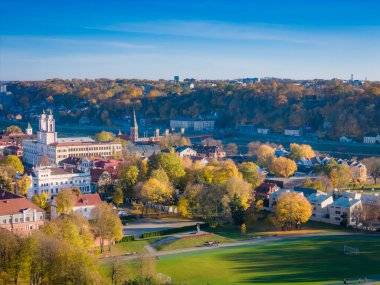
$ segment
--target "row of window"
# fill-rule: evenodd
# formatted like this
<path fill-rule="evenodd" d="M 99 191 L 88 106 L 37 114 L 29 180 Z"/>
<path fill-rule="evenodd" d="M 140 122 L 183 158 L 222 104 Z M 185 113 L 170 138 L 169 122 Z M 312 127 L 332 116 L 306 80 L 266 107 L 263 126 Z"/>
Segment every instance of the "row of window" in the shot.
<path fill-rule="evenodd" d="M 2 220 L 2 224 L 6 224 L 19 223 L 23 223 L 24 221 L 24 219 L 22 218 L 14 218 L 12 223 L 12 218 L 7 219 L 9 220 L 5 219 Z M 26 217 L 25 220 L 25 222 L 28 222 L 33 221 L 33 217 L 32 220 L 30 217 Z M 43 215 L 39 215 L 39 220 L 43 220 Z M 37 219 L 38 221 L 38 218 Z"/>

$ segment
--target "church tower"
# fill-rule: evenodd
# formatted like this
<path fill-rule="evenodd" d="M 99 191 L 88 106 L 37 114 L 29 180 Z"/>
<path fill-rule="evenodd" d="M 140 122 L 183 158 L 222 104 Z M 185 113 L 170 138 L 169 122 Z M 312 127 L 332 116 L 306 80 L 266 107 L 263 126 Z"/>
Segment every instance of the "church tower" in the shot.
<path fill-rule="evenodd" d="M 39 130 L 37 133 L 37 138 L 38 142 L 42 144 L 47 145 L 57 142 L 57 134 L 55 131 L 55 120 L 51 111 L 50 109 L 49 114 L 46 114 L 44 110 L 42 115 L 41 113 L 41 115 L 39 121 Z"/>
<path fill-rule="evenodd" d="M 33 135 L 33 131 L 31 126 L 29 122 L 28 123 L 27 127 L 25 131 L 26 131 L 26 135 L 31 136 Z"/>
<path fill-rule="evenodd" d="M 130 138 L 133 142 L 137 142 L 139 140 L 138 133 L 138 127 L 135 111 L 135 110 L 133 106 L 133 116 L 134 122 L 133 120 L 133 125 L 134 126 L 130 127 Z"/>

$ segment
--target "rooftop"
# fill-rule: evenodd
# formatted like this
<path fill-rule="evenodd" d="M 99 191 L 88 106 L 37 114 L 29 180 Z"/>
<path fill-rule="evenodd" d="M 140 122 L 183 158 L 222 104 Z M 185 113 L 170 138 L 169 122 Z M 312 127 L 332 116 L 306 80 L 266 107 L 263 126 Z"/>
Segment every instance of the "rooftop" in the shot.
<path fill-rule="evenodd" d="M 339 207 L 350 207 L 354 205 L 359 202 L 361 201 L 357 199 L 355 199 L 344 197 L 340 197 L 332 203 L 332 206 Z"/>
<path fill-rule="evenodd" d="M 24 197 L 20 196 L 7 192 L 6 193 L 5 191 L 0 193 L 1 198 L 0 199 L 0 215 L 5 215 L 18 213 L 28 209 L 33 209 L 40 212 L 43 212 L 43 210 L 34 204 Z"/>

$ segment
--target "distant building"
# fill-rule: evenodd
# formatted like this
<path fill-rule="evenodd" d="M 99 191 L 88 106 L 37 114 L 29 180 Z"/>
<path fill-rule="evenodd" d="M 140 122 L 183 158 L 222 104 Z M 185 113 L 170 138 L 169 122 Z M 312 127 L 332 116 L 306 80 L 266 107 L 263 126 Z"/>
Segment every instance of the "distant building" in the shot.
<path fill-rule="evenodd" d="M 367 144 L 371 144 L 380 143 L 380 134 L 372 133 L 368 133 L 370 134 L 366 134 L 363 138 L 363 142 Z"/>
<path fill-rule="evenodd" d="M 197 153 L 192 147 L 188 146 L 182 146 L 177 148 L 176 147 L 176 151 L 180 157 L 193 157 L 197 156 Z"/>
<path fill-rule="evenodd" d="M 264 135 L 268 135 L 270 133 L 270 129 L 264 126 L 258 126 L 257 129 L 257 134 Z"/>
<path fill-rule="evenodd" d="M 4 147 L 3 151 L 3 155 L 5 156 L 10 155 L 14 155 L 20 158 L 23 156 L 23 150 L 21 146 L 13 145 L 12 146 L 8 146 Z"/>
<path fill-rule="evenodd" d="M 348 136 L 344 136 L 340 137 L 339 141 L 342 143 L 351 143 L 353 142 L 353 138 Z"/>
<path fill-rule="evenodd" d="M 287 136 L 301 136 L 302 132 L 300 128 L 286 128 L 284 131 L 284 135 Z"/>
<path fill-rule="evenodd" d="M 262 184 L 255 189 L 255 194 L 256 200 L 268 200 L 271 194 L 280 189 L 275 183 L 265 182 L 262 183 Z"/>
<path fill-rule="evenodd" d="M 0 228 L 8 230 L 19 236 L 25 236 L 30 235 L 31 231 L 39 229 L 44 223 L 45 219 L 45 211 L 40 208 L 34 204 L 24 197 L 5 191 L 0 191 Z"/>
<path fill-rule="evenodd" d="M 218 159 L 226 157 L 226 153 L 221 147 L 217 146 L 209 146 L 197 145 L 193 145 L 192 149 L 197 153 L 197 157 L 200 158 L 207 158 Z"/>
<path fill-rule="evenodd" d="M 310 195 L 306 197 L 312 206 L 312 215 L 309 220 L 324 222 L 329 222 L 329 207 L 333 202 L 333 198 L 332 196 L 322 192 L 318 191 L 318 192 L 310 194 Z"/>
<path fill-rule="evenodd" d="M 255 134 L 256 133 L 256 129 L 254 125 L 250 124 L 241 124 L 239 127 L 241 133 L 251 134 Z"/>
<path fill-rule="evenodd" d="M 171 120 L 170 121 L 170 127 L 176 129 L 181 129 L 199 131 L 206 131 L 204 130 L 210 131 L 214 130 L 215 126 L 215 120 L 206 119 L 202 119 L 182 118 L 176 118 Z"/>
<path fill-rule="evenodd" d="M 179 83 L 180 79 L 178 75 L 177 75 L 175 76 L 174 77 L 174 81 L 175 83 Z"/>
<path fill-rule="evenodd" d="M 94 194 L 79 194 L 73 193 L 73 196 L 75 200 L 75 203 L 72 209 L 73 213 L 77 214 L 87 219 L 87 220 L 91 220 L 93 219 L 92 212 L 96 207 L 97 206 L 101 204 L 102 202 L 98 193 Z M 51 220 L 55 219 L 59 216 L 57 210 L 57 198 L 55 197 L 52 202 L 51 205 Z"/>
<path fill-rule="evenodd" d="M 23 141 L 24 156 L 23 157 L 24 162 L 36 166 L 42 156 L 47 156 L 51 164 L 57 164 L 64 159 L 71 156 L 87 157 L 91 156 L 106 157 L 111 157 L 122 152 L 122 147 L 120 142 L 97 142 L 87 137 L 83 137 L 77 138 L 73 137 L 63 138 L 57 138 L 57 133 L 55 130 L 55 120 L 51 111 L 47 115 L 44 111 L 39 118 L 39 130 L 37 133 L 37 140 L 31 140 L 27 139 Z"/>
<path fill-rule="evenodd" d="M 12 92 L 7 91 L 6 85 L 0 85 L 0 104 L 2 105 L 3 109 L 3 110 L 7 110 L 11 107 L 12 107 L 14 103 L 13 104 L 14 97 L 12 93 Z"/>
<path fill-rule="evenodd" d="M 125 147 L 125 150 L 127 154 L 132 154 L 137 155 L 142 158 L 148 158 L 154 154 L 158 154 L 161 153 L 161 150 L 159 146 L 155 144 L 141 144 L 138 143 L 136 144 L 129 145 Z"/>

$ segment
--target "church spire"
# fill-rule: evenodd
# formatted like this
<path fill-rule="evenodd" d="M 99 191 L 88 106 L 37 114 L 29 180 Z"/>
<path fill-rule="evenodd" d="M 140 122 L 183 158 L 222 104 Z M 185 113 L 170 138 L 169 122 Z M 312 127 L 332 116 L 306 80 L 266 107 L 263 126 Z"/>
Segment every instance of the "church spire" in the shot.
<path fill-rule="evenodd" d="M 133 106 L 133 111 L 134 123 L 133 127 L 136 128 L 138 127 L 137 122 L 135 111 L 134 107 Z"/>

